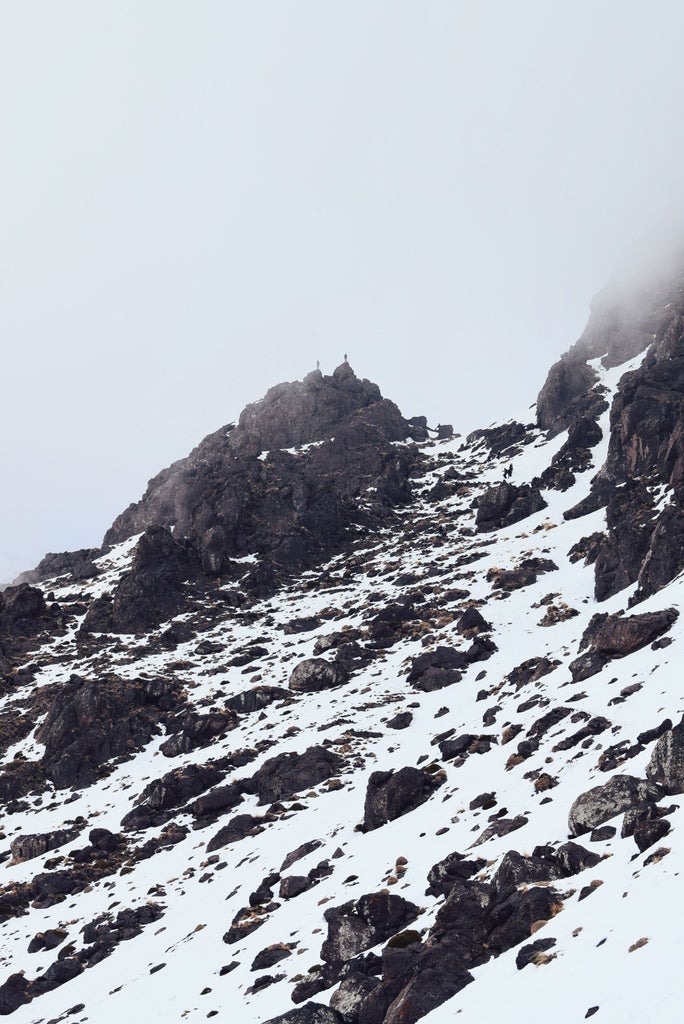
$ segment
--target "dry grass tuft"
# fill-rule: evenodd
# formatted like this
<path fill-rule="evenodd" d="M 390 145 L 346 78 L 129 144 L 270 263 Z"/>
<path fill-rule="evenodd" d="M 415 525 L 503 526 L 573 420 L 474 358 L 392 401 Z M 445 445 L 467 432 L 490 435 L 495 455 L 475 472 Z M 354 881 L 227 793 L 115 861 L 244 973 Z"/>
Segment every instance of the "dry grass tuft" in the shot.
<path fill-rule="evenodd" d="M 628 952 L 632 952 L 646 945 L 649 941 L 649 939 L 645 937 L 639 939 L 628 948 Z"/>

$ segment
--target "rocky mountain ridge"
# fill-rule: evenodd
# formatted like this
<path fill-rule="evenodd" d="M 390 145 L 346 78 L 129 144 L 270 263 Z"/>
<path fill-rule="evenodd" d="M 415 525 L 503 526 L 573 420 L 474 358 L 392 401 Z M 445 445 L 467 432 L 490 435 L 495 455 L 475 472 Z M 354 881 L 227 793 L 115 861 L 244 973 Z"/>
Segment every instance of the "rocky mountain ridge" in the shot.
<path fill-rule="evenodd" d="M 627 301 L 613 289 L 596 300 L 585 336 L 549 373 L 537 403 L 537 423 L 512 420 L 461 439 L 402 413 L 345 362 L 329 377 L 316 371 L 297 384 L 280 385 L 152 481 L 142 499 L 118 516 L 100 549 L 53 556 L 0 596 L 1 881 L 0 1011 L 18 1021 L 110 1021 L 124 1014 L 191 1021 L 238 1013 L 238 1020 L 298 1024 L 404 1024 L 492 1018 L 503 1009 L 513 1021 L 568 1020 L 677 1020 L 679 922 L 669 913 L 684 860 L 677 795 L 684 792 L 684 737 L 677 651 L 682 642 L 681 595 L 682 278 L 676 274 Z"/>

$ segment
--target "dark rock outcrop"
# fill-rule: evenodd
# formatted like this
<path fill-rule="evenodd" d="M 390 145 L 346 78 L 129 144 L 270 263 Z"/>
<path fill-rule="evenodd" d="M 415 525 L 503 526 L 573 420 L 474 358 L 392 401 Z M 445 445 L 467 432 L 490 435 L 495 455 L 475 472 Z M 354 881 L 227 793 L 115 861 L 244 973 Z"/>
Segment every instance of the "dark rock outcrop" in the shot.
<path fill-rule="evenodd" d="M 128 681 L 111 677 L 92 682 L 72 675 L 71 681 L 65 685 L 59 698 L 54 700 L 45 719 L 36 733 L 36 739 L 46 747 L 42 762 L 46 777 L 58 788 L 90 785 L 98 776 L 100 768 L 113 758 L 130 755 L 131 751 L 142 748 L 159 729 L 159 724 L 179 702 L 179 684 L 162 680 Z"/>
<path fill-rule="evenodd" d="M 210 853 L 232 843 L 241 841 L 250 835 L 254 835 L 263 830 L 265 818 L 248 814 L 240 814 L 233 817 L 207 844 L 207 852 Z"/>
<path fill-rule="evenodd" d="M 30 1002 L 32 998 L 30 990 L 30 982 L 20 973 L 13 973 L 0 987 L 0 1015 L 8 1015 L 12 1013 L 21 1006 Z"/>
<path fill-rule="evenodd" d="M 409 471 L 416 454 L 392 444 L 412 436 L 413 429 L 393 403 L 383 399 L 376 384 L 357 378 L 345 362 L 330 377 L 315 371 L 299 382 L 277 385 L 260 401 L 245 408 L 235 429 L 224 427 L 208 437 L 186 458 L 159 473 L 149 484 L 144 497 L 119 516 L 106 535 L 106 544 L 116 543 L 151 526 L 173 527 L 175 540 L 186 542 L 195 554 L 199 571 L 212 576 L 236 572 L 231 559 L 254 553 L 276 568 L 308 568 L 347 543 L 350 524 L 368 524 L 410 497 Z M 358 499 L 363 492 L 365 508 L 361 509 Z M 297 452 L 298 445 L 312 446 Z M 251 580 L 242 581 L 251 590 Z"/>
<path fill-rule="evenodd" d="M 433 650 L 417 656 L 413 659 L 411 669 L 408 676 L 408 681 L 417 689 L 428 692 L 440 689 L 459 681 L 462 677 L 462 673 L 468 666 L 470 662 L 466 653 L 451 647 L 438 646 Z"/>
<path fill-rule="evenodd" d="M 473 606 L 469 606 L 460 617 L 457 622 L 457 628 L 458 632 L 465 635 L 469 635 L 473 633 L 486 632 L 491 631 L 491 626 L 477 608 Z"/>
<path fill-rule="evenodd" d="M 49 851 L 56 849 L 75 838 L 78 834 L 78 828 L 73 829 L 62 829 L 40 834 L 23 834 L 14 838 L 10 844 L 10 851 L 14 862 L 18 862 L 33 859 Z"/>
<path fill-rule="evenodd" d="M 83 634 L 104 632 L 141 634 L 153 628 L 172 617 L 181 609 L 184 589 L 183 584 L 195 566 L 191 548 L 174 540 L 168 528 L 161 525 L 150 525 L 138 542 L 130 571 L 124 574 L 111 597 L 101 597 L 92 602 L 81 628 Z"/>
<path fill-rule="evenodd" d="M 344 1018 L 335 1010 L 322 1004 L 310 1002 L 269 1020 L 264 1024 L 345 1024 Z"/>
<path fill-rule="evenodd" d="M 56 948 L 66 939 L 68 932 L 62 928 L 56 929 L 48 929 L 44 932 L 40 932 L 35 935 L 29 944 L 27 952 L 32 953 Z"/>
<path fill-rule="evenodd" d="M 551 368 L 537 400 L 537 419 L 539 426 L 552 436 L 569 427 L 581 416 L 590 416 L 593 420 L 607 406 L 596 386 L 596 372 L 586 363 L 600 357 L 604 366 L 617 366 L 647 349 L 666 328 L 681 301 L 680 275 L 672 270 L 682 263 L 680 258 L 663 257 L 663 246 L 660 250 L 650 255 L 648 271 L 644 271 L 643 252 L 633 266 L 626 262 L 591 303 L 591 314 L 586 328 L 578 342 Z"/>
<path fill-rule="evenodd" d="M 287 690 L 282 687 L 260 685 L 229 697 L 226 701 L 226 708 L 241 714 L 247 714 L 259 711 L 276 701 L 290 696 Z"/>
<path fill-rule="evenodd" d="M 186 711 L 166 721 L 167 731 L 172 735 L 160 745 L 160 752 L 165 756 L 171 758 L 208 745 L 231 729 L 235 728 L 238 722 L 237 714 L 230 711 L 221 712 L 217 711 L 201 714 Z"/>
<path fill-rule="evenodd" d="M 308 855 L 318 849 L 322 844 L 321 840 L 315 839 L 303 844 L 292 851 L 286 856 L 281 866 L 281 871 L 285 871 L 290 867 L 298 860 Z"/>
<path fill-rule="evenodd" d="M 668 608 L 660 611 L 629 616 L 613 615 L 598 613 L 593 616 L 584 632 L 580 645 L 580 650 L 588 649 L 570 664 L 573 681 L 579 681 L 585 679 L 597 673 L 611 660 L 624 657 L 644 647 L 668 631 L 677 619 L 679 614 L 675 608 Z"/>
<path fill-rule="evenodd" d="M 170 772 L 148 784 L 137 799 L 135 807 L 123 817 L 121 824 L 123 828 L 143 829 L 164 824 L 170 819 L 174 810 L 219 782 L 223 776 L 223 772 L 211 765 L 196 765 L 190 764 Z M 239 802 L 240 796 L 234 801 Z"/>
<path fill-rule="evenodd" d="M 473 980 L 471 969 L 525 940 L 540 923 L 554 916 L 561 906 L 558 894 L 550 887 L 535 887 L 520 891 L 508 889 L 500 893 L 491 885 L 472 881 L 456 882 L 438 913 L 433 927 L 424 941 L 413 943 L 401 949 L 383 950 L 383 980 L 361 1004 L 358 1014 L 359 1024 L 412 1024 L 453 996 Z"/>
<path fill-rule="evenodd" d="M 469 434 L 466 440 L 469 445 L 474 445 L 483 441 L 492 456 L 497 457 L 508 454 L 509 456 L 514 454 L 519 450 L 519 446 L 525 444 L 534 433 L 534 426 L 530 424 L 525 425 L 517 421 L 511 421 L 492 428 L 477 429 Z"/>
<path fill-rule="evenodd" d="M 574 348 L 551 367 L 544 384 L 537 398 L 537 420 L 539 427 L 552 437 L 569 427 L 575 418 L 582 416 L 594 419 L 604 411 L 607 405 L 598 385 L 598 375 L 594 369 L 586 364 L 583 350 Z"/>
<path fill-rule="evenodd" d="M 338 663 L 329 662 L 321 658 L 311 658 L 303 661 L 296 665 L 290 676 L 289 689 L 295 692 L 317 692 L 343 684 L 347 681 L 348 675 L 344 667 Z"/>
<path fill-rule="evenodd" d="M 668 794 L 675 794 L 684 793 L 684 721 L 673 728 L 663 733 L 657 741 L 647 768 L 646 773 L 651 782 L 662 787 L 663 791 Z"/>
<path fill-rule="evenodd" d="M 522 946 L 516 957 L 516 966 L 519 971 L 530 964 L 539 962 L 540 954 L 544 954 L 548 950 L 552 948 L 556 945 L 556 939 L 552 937 L 538 939 L 531 943 Z"/>
<path fill-rule="evenodd" d="M 312 887 L 313 883 L 307 876 L 291 875 L 283 878 L 280 883 L 279 893 L 279 897 L 284 900 L 289 900 L 297 897 Z"/>
<path fill-rule="evenodd" d="M 567 428 L 580 453 L 589 451 L 584 439 L 578 436 L 582 422 L 594 421 L 606 403 L 596 384 L 596 373 L 587 361 L 601 356 L 604 366 L 615 366 L 644 351 L 641 366 L 622 376 L 610 413 L 610 434 L 607 461 L 592 482 L 592 492 L 576 511 L 577 515 L 606 505 L 607 530 L 595 560 L 596 598 L 601 601 L 638 581 L 634 602 L 656 592 L 684 568 L 684 424 L 681 399 L 684 383 L 684 294 L 682 286 L 684 260 L 680 250 L 664 259 L 662 245 L 650 261 L 648 272 L 623 269 L 594 300 L 588 326 L 579 341 L 551 369 L 537 401 L 538 424 L 552 435 Z M 664 488 L 670 488 L 669 501 L 660 502 Z"/>
<path fill-rule="evenodd" d="M 287 797 L 302 790 L 306 790 L 338 774 L 344 767 L 345 763 L 343 758 L 327 748 L 320 746 L 311 746 L 301 754 L 293 752 L 284 752 L 267 760 L 255 774 L 252 780 L 253 790 L 258 794 L 259 804 L 269 804 Z"/>
<path fill-rule="evenodd" d="M 341 906 L 327 909 L 324 914 L 328 927 L 327 937 L 321 948 L 321 959 L 330 963 L 345 962 L 398 932 L 414 921 L 421 911 L 416 905 L 395 894 L 385 893 L 372 893 Z"/>
<path fill-rule="evenodd" d="M 164 914 L 166 908 L 159 903 L 149 902 L 134 909 L 128 908 L 118 911 L 116 915 L 106 912 L 84 926 L 82 931 L 84 944 L 96 947 L 88 952 L 88 962 L 93 963 L 93 955 L 97 951 L 97 960 L 102 959 L 102 953 L 106 950 L 107 954 L 122 941 L 128 941 L 140 934 L 146 926 L 159 920 Z"/>
<path fill-rule="evenodd" d="M 88 548 L 71 552 L 47 553 L 34 569 L 23 573 L 17 578 L 16 583 L 25 583 L 34 584 L 46 580 L 65 576 L 74 582 L 78 582 L 98 576 L 100 571 L 93 561 L 104 553 L 102 549 Z"/>
<path fill-rule="evenodd" d="M 569 812 L 568 823 L 571 835 L 578 836 L 588 832 L 612 818 L 616 815 L 646 801 L 657 801 L 663 794 L 662 789 L 654 783 L 627 775 L 617 775 L 601 786 L 594 787 L 581 795 L 574 801 Z"/>
<path fill-rule="evenodd" d="M 488 489 L 478 501 L 476 520 L 477 529 L 481 532 L 487 532 L 514 524 L 545 508 L 547 504 L 539 491 L 528 484 L 517 485 L 505 481 Z"/>
<path fill-rule="evenodd" d="M 396 771 L 380 771 L 372 773 L 368 782 L 365 800 L 364 819 L 364 830 L 370 831 L 378 828 L 413 810 L 426 801 L 445 780 L 445 773 L 430 774 L 415 768 L 408 766 Z"/>
<path fill-rule="evenodd" d="M 455 852 L 435 864 L 428 873 L 428 887 L 425 894 L 436 896 L 442 895 L 447 896 L 455 885 L 472 877 L 486 867 L 486 861 L 480 858 L 474 859 L 468 859 L 462 854 Z"/>
<path fill-rule="evenodd" d="M 25 583 L 16 586 L 6 587 L 0 594 L 0 636 L 9 637 L 18 637 L 35 636 L 44 629 L 51 622 L 47 606 L 42 591 Z"/>

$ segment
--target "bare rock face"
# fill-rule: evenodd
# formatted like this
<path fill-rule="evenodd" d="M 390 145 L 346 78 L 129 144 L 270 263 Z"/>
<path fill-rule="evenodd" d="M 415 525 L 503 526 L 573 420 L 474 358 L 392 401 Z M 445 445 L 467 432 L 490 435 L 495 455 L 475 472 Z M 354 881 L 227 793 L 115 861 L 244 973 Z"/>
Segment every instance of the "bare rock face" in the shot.
<path fill-rule="evenodd" d="M 684 493 L 684 422 L 680 393 L 684 385 L 683 312 L 684 304 L 680 295 L 670 308 L 668 319 L 660 325 L 653 344 L 640 367 L 622 377 L 611 411 L 610 440 L 606 464 L 602 474 L 611 484 L 607 506 L 608 532 L 596 562 L 596 595 L 599 600 L 610 596 L 638 580 L 637 599 L 649 596 L 675 577 L 684 565 L 684 517 L 681 510 Z M 653 489 L 660 485 L 671 489 L 671 500 L 661 509 L 656 509 L 652 496 Z"/>
<path fill-rule="evenodd" d="M 191 554 L 186 547 L 174 541 L 168 528 L 161 526 L 149 526 L 137 545 L 131 570 L 124 575 L 111 598 L 103 597 L 92 602 L 81 628 L 84 634 L 96 632 L 144 633 L 170 618 L 181 609 L 183 597 L 183 582 L 191 572 L 193 561 Z"/>
<path fill-rule="evenodd" d="M 435 864 L 428 873 L 428 887 L 425 893 L 436 896 L 442 895 L 447 896 L 455 885 L 470 878 L 486 867 L 486 861 L 480 858 L 474 859 L 468 859 L 458 852 L 454 852 Z"/>
<path fill-rule="evenodd" d="M 293 752 L 285 752 L 267 760 L 253 776 L 252 784 L 258 795 L 260 804 L 269 804 L 289 796 L 301 790 L 306 790 L 338 774 L 344 767 L 344 759 L 327 748 L 320 746 L 312 746 L 301 754 Z"/>
<path fill-rule="evenodd" d="M 479 500 L 476 518 L 477 529 L 481 532 L 487 532 L 516 523 L 545 508 L 547 504 L 539 491 L 528 484 L 517 485 L 505 481 L 487 490 Z"/>
<path fill-rule="evenodd" d="M 520 451 L 520 446 L 525 444 L 534 435 L 534 426 L 530 424 L 525 425 L 517 421 L 511 421 L 492 428 L 478 429 L 470 433 L 467 437 L 468 444 L 475 444 L 479 441 L 483 441 L 493 456 L 499 457 L 503 455 L 510 456 Z"/>
<path fill-rule="evenodd" d="M 232 559 L 257 552 L 276 567 L 310 567 L 346 542 L 350 521 L 368 521 L 410 497 L 409 470 L 415 455 L 391 444 L 411 436 L 414 429 L 391 402 L 383 399 L 376 384 L 357 378 L 346 362 L 329 377 L 315 371 L 300 382 L 277 385 L 260 401 L 245 408 L 236 427 L 225 427 L 206 438 L 188 457 L 156 475 L 142 499 L 119 516 L 107 534 L 106 543 L 111 544 L 154 526 L 173 527 L 174 540 L 186 540 L 198 560 L 199 571 L 212 576 L 232 573 Z M 356 498 L 369 488 L 368 510 L 360 511 Z M 297 445 L 312 445 L 305 451 L 295 451 Z"/>
<path fill-rule="evenodd" d="M 317 441 L 331 434 L 340 422 L 358 410 L 383 400 L 378 385 L 357 378 L 348 363 L 342 363 L 329 378 L 318 371 L 311 372 L 302 382 L 280 384 L 270 389 L 261 401 L 247 406 L 240 415 L 238 430 L 231 440 L 238 442 L 245 436 L 262 451 L 292 447 Z"/>
<path fill-rule="evenodd" d="M 75 582 L 92 578 L 99 575 L 100 571 L 93 561 L 103 553 L 101 549 L 89 548 L 72 552 L 50 553 L 46 554 L 36 568 L 23 573 L 17 578 L 16 583 L 35 583 L 56 577 L 65 576 Z"/>
<path fill-rule="evenodd" d="M 207 852 L 210 853 L 226 845 L 243 840 L 249 836 L 254 835 L 263 830 L 264 818 L 248 814 L 239 814 L 230 819 L 228 823 L 219 830 L 207 844 Z"/>
<path fill-rule="evenodd" d="M 566 470 L 585 468 L 598 414 L 605 409 L 605 400 L 595 385 L 595 372 L 587 362 L 600 356 L 604 366 L 616 366 L 642 352 L 646 353 L 639 367 L 622 376 L 610 413 L 610 434 L 607 461 L 593 480 L 591 494 L 569 514 L 569 518 L 606 506 L 607 529 L 595 557 L 596 597 L 602 601 L 638 581 L 638 588 L 633 603 L 658 591 L 684 568 L 684 420 L 681 397 L 684 381 L 684 259 L 681 250 L 664 258 L 661 251 L 654 253 L 649 273 L 624 269 L 594 300 L 588 326 L 579 341 L 551 369 L 537 402 L 538 424 L 552 436 L 567 428 L 570 435 L 544 485 L 558 486 L 556 471 L 567 463 Z M 653 499 L 659 488 L 670 488 L 670 499 L 664 505 Z M 582 422 L 588 428 L 591 421 L 595 424 L 588 436 Z M 577 452 L 563 451 L 572 444 Z"/>
<path fill-rule="evenodd" d="M 573 803 L 569 813 L 568 823 L 571 836 L 578 836 L 586 833 L 617 815 L 646 801 L 657 801 L 663 794 L 663 790 L 653 782 L 626 775 L 618 775 L 609 780 L 605 785 L 595 787 L 580 795 Z"/>
<path fill-rule="evenodd" d="M 668 631 L 680 615 L 676 609 L 671 608 L 655 612 L 629 616 L 601 614 L 594 615 L 583 635 L 579 648 L 587 650 L 571 663 L 570 668 L 574 682 L 586 679 L 600 671 L 609 661 L 626 656 L 644 647 Z"/>
<path fill-rule="evenodd" d="M 643 261 L 638 269 L 625 265 L 592 301 L 589 321 L 579 341 L 551 368 L 537 401 L 537 417 L 539 426 L 553 436 L 566 429 L 580 416 L 587 415 L 594 419 L 607 406 L 595 387 L 596 374 L 587 361 L 601 357 L 604 367 L 617 366 L 644 351 L 652 344 L 654 335 L 663 330 L 671 314 L 673 300 L 680 299 L 678 276 L 671 271 L 677 261 L 670 258 L 658 260 L 658 254 L 653 254 L 650 277 L 644 273 Z"/>
<path fill-rule="evenodd" d="M 397 895 L 388 893 L 372 893 L 361 897 L 355 901 L 326 910 L 324 915 L 328 926 L 328 936 L 321 949 L 321 959 L 331 963 L 345 962 L 398 932 L 416 919 L 421 912 L 419 907 Z"/>
<path fill-rule="evenodd" d="M 24 977 L 23 973 L 16 973 L 11 975 L 0 987 L 0 1015 L 8 1015 L 12 1013 L 21 1006 L 30 1002 L 32 998 L 30 990 L 31 986 L 29 981 Z"/>
<path fill-rule="evenodd" d="M 493 884 L 499 894 L 504 893 L 523 884 L 560 879 L 572 876 L 599 863 L 601 858 L 597 853 L 587 850 L 578 843 L 568 842 L 555 849 L 549 846 L 536 846 L 530 856 L 524 856 L 514 850 L 508 851 L 502 859 L 493 879 Z"/>
<path fill-rule="evenodd" d="M 269 1020 L 264 1024 L 344 1024 L 344 1018 L 335 1010 L 322 1004 L 310 1002 Z"/>
<path fill-rule="evenodd" d="M 281 687 L 260 685 L 231 696 L 226 701 L 226 707 L 240 714 L 247 714 L 262 710 L 274 702 L 289 697 L 288 691 Z"/>
<path fill-rule="evenodd" d="M 684 513 L 679 502 L 669 505 L 658 515 L 649 539 L 649 543 L 638 569 L 637 579 L 638 583 L 637 598 L 645 598 L 657 592 L 674 578 L 684 565 Z"/>
<path fill-rule="evenodd" d="M 29 636 L 34 635 L 45 627 L 48 616 L 48 611 L 42 591 L 25 583 L 18 586 L 7 587 L 0 595 L 0 634 L 7 636 Z"/>
<path fill-rule="evenodd" d="M 17 658 L 34 648 L 41 634 L 47 630 L 52 632 L 63 627 L 64 616 L 58 604 L 47 606 L 42 591 L 24 582 L 18 585 L 6 587 L 0 594 L 0 676 L 10 671 Z"/>
<path fill-rule="evenodd" d="M 594 418 L 606 409 L 606 403 L 597 386 L 598 376 L 595 370 L 588 366 L 579 352 L 572 350 L 551 367 L 544 385 L 537 398 L 537 419 L 539 427 L 547 432 L 551 438 L 569 427 L 575 417 L 580 416 Z"/>
<path fill-rule="evenodd" d="M 342 664 L 329 662 L 321 658 L 309 658 L 296 665 L 290 676 L 289 689 L 296 692 L 317 692 L 335 687 L 348 681 L 348 675 Z"/>
<path fill-rule="evenodd" d="M 510 850 L 503 857 L 493 879 L 493 883 L 500 892 L 509 888 L 536 882 L 556 880 L 563 877 L 563 872 L 549 859 L 534 855 L 526 857 L 514 850 Z"/>
<path fill-rule="evenodd" d="M 62 829 L 46 833 L 36 834 L 26 834 L 18 836 L 11 841 L 10 849 L 14 863 L 33 859 L 74 839 L 78 833 L 78 829 Z"/>
<path fill-rule="evenodd" d="M 380 827 L 413 810 L 426 801 L 445 780 L 444 774 L 432 775 L 418 769 L 408 766 L 396 771 L 380 771 L 372 773 L 368 783 L 365 801 L 364 822 L 364 830 L 370 831 Z"/>
<path fill-rule="evenodd" d="M 472 633 L 487 632 L 491 630 L 491 625 L 485 619 L 475 606 L 469 606 L 462 614 L 457 623 L 457 628 L 458 632 L 465 635 L 469 635 Z"/>
<path fill-rule="evenodd" d="M 201 714 L 185 711 L 171 719 L 167 723 L 167 731 L 172 734 L 160 746 L 160 752 L 167 757 L 174 757 L 187 753 L 192 750 L 208 746 L 218 737 L 236 727 L 238 719 L 235 713 L 228 710 L 224 712 L 212 712 Z"/>
<path fill-rule="evenodd" d="M 677 726 L 665 732 L 658 740 L 654 748 L 651 759 L 646 769 L 646 773 L 651 782 L 661 786 L 666 793 L 671 794 L 684 793 L 684 722 L 680 722 Z"/>
<path fill-rule="evenodd" d="M 380 983 L 378 979 L 361 973 L 357 971 L 349 971 L 331 997 L 330 1002 L 331 1008 L 341 1013 L 345 1021 L 352 1020 L 356 1021 L 360 1010 L 367 998 L 379 987 Z"/>
<path fill-rule="evenodd" d="M 462 673 L 470 663 L 467 655 L 455 648 L 440 645 L 433 650 L 417 656 L 413 659 L 411 669 L 408 676 L 408 682 L 418 689 L 427 692 L 438 690 L 457 682 L 462 678 Z"/>
<path fill-rule="evenodd" d="M 474 979 L 470 968 L 482 965 L 490 958 L 524 941 L 541 922 L 552 917 L 561 906 L 558 894 L 550 887 L 534 887 L 526 890 L 506 889 L 499 893 L 493 886 L 473 881 L 456 882 L 437 916 L 434 925 L 425 941 L 412 944 L 403 949 L 386 949 L 383 953 L 383 983 L 373 991 L 361 1005 L 358 1015 L 359 1024 L 413 1024 L 457 993 Z"/>
<path fill-rule="evenodd" d="M 199 765 L 189 764 L 174 770 L 149 783 L 138 797 L 134 808 L 123 817 L 121 827 L 141 829 L 163 825 L 171 818 L 173 809 L 180 807 L 190 800 L 219 782 L 223 776 L 222 772 L 212 765 Z M 233 800 L 233 805 L 241 800 L 239 793 Z"/>
<path fill-rule="evenodd" d="M 168 712 L 179 704 L 178 685 L 158 680 L 150 680 L 135 682 L 113 678 L 95 683 L 73 676 L 58 699 L 54 701 L 36 734 L 36 739 L 46 747 L 42 762 L 46 777 L 58 788 L 89 785 L 97 778 L 100 767 L 113 758 L 129 754 L 132 749 L 139 749 L 151 739 Z"/>
<path fill-rule="evenodd" d="M 63 629 L 65 617 L 60 607 L 54 602 L 49 608 L 41 590 L 24 582 L 14 586 L 9 586 L 0 591 L 0 679 L 11 671 L 23 655 L 34 649 L 44 631 L 54 632 Z"/>
<path fill-rule="evenodd" d="M 592 466 L 592 450 L 602 439 L 603 433 L 596 420 L 577 412 L 577 417 L 570 425 L 566 441 L 552 458 L 550 466 L 542 472 L 541 476 L 532 481 L 534 485 L 564 491 L 574 484 L 576 479 L 575 474 L 584 472 Z"/>

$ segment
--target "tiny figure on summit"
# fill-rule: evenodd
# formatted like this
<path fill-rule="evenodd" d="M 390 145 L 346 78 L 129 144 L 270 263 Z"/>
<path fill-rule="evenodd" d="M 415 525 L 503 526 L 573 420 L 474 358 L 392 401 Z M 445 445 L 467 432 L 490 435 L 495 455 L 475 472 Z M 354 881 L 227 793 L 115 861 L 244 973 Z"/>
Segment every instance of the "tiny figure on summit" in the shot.
<path fill-rule="evenodd" d="M 346 352 L 344 354 L 344 362 L 347 362 L 348 360 L 348 356 Z"/>

